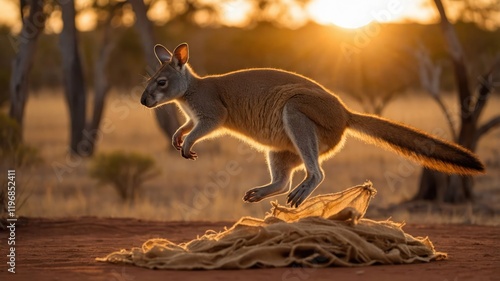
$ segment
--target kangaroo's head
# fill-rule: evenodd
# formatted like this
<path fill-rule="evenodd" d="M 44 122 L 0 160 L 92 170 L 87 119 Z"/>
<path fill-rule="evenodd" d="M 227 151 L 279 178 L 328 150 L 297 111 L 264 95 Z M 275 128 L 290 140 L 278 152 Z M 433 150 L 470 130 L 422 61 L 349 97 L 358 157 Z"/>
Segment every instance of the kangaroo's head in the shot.
<path fill-rule="evenodd" d="M 186 65 L 189 55 L 188 46 L 185 42 L 175 48 L 173 54 L 163 46 L 158 44 L 154 48 L 155 54 L 161 65 L 161 67 L 154 76 L 150 78 L 141 98 L 141 104 L 142 104 L 148 107 L 153 107 L 170 102 L 182 96 L 186 92 L 188 85 L 188 70 Z"/>

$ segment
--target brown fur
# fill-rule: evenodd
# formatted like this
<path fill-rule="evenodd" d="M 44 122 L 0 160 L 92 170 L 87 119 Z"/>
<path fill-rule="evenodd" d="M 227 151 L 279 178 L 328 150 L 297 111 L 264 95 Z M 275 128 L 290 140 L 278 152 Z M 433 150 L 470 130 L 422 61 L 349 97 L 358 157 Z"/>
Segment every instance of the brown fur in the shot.
<path fill-rule="evenodd" d="M 319 163 L 319 158 L 331 157 L 342 145 L 347 132 L 363 140 L 389 149 L 418 162 L 427 167 L 448 173 L 473 174 L 484 172 L 484 168 L 481 162 L 469 151 L 457 145 L 433 137 L 425 133 L 401 124 L 374 116 L 359 114 L 349 111 L 339 98 L 314 81 L 303 76 L 277 69 L 247 69 L 226 74 L 200 77 L 187 65 L 188 55 L 188 44 L 181 44 L 175 50 L 173 55 L 162 46 L 158 45 L 154 49 L 163 67 L 152 77 L 141 99 L 142 104 L 152 107 L 171 102 L 176 102 L 185 114 L 188 120 L 173 136 L 173 146 L 180 150 L 183 157 L 196 160 L 197 154 L 190 150 L 196 142 L 211 135 L 227 132 L 243 139 L 268 153 L 268 159 L 272 180 L 270 184 L 249 190 L 244 197 L 245 201 L 256 202 L 268 197 L 288 192 L 290 188 L 291 178 L 294 169 L 301 165 L 305 167 L 307 174 L 303 182 L 289 194 L 288 201 L 293 206 L 298 206 L 321 182 L 324 176 Z"/>
<path fill-rule="evenodd" d="M 436 138 L 424 132 L 408 126 L 375 116 L 351 113 L 349 124 L 350 134 L 365 141 L 393 151 L 401 155 L 409 158 L 429 168 L 446 173 L 454 173 L 468 175 L 478 174 L 484 172 L 484 167 L 480 160 L 473 154 L 469 151 L 458 145 L 441 139 Z"/>

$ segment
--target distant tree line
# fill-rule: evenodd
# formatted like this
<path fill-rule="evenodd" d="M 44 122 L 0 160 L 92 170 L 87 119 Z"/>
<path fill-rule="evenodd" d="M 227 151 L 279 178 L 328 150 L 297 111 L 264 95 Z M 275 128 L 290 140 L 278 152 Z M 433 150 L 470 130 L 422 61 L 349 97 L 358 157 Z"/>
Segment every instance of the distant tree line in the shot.
<path fill-rule="evenodd" d="M 395 74 L 405 82 L 405 86 L 417 89 L 420 87 L 413 48 L 420 44 L 425 45 L 434 60 L 443 62 L 442 81 L 442 89 L 449 92 L 455 88 L 451 64 L 445 61 L 447 56 L 439 25 L 398 24 L 382 25 L 378 34 L 362 47 L 355 47 L 354 41 L 355 33 L 364 31 L 348 31 L 334 27 L 317 25 L 312 23 L 295 30 L 282 29 L 269 24 L 263 23 L 251 29 L 241 29 L 224 27 L 216 28 L 203 28 L 196 26 L 153 26 L 158 42 L 172 49 L 179 42 L 187 41 L 192 47 L 192 58 L 190 62 L 200 74 L 221 73 L 247 67 L 273 67 L 282 68 L 310 76 L 334 90 L 354 91 L 357 83 L 365 83 L 368 91 L 378 91 L 376 84 L 388 79 L 393 80 Z M 147 75 L 147 66 L 137 30 L 133 27 L 120 27 L 114 29 L 112 39 L 113 49 L 110 51 L 105 70 L 111 88 L 125 92 L 142 83 Z M 463 47 L 466 58 L 471 67 L 471 76 L 484 72 L 486 67 L 484 63 L 492 60 L 500 48 L 500 30 L 494 31 L 484 30 L 471 23 L 459 23 L 455 26 L 460 42 L 466 42 Z M 58 44 L 58 34 L 42 34 L 39 39 L 37 52 L 30 77 L 30 89 L 36 91 L 44 89 L 61 89 L 62 85 L 61 56 Z M 91 90 L 95 82 L 95 66 L 101 47 L 102 29 L 79 33 L 83 68 L 87 87 Z M 8 40 L 0 40 L 0 62 L 8 67 L 14 52 Z M 11 68 L 0 68 L 0 87 L 4 102 L 6 102 Z M 353 48 L 347 55 L 343 53 L 341 47 L 343 43 Z M 0 28 L 1 36 L 6 38 L 10 31 L 6 27 Z"/>

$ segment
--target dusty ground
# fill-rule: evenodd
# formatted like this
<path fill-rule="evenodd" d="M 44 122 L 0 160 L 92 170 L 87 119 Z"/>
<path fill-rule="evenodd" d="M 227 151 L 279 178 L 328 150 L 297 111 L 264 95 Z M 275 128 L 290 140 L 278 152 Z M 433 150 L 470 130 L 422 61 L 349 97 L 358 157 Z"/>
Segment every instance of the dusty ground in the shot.
<path fill-rule="evenodd" d="M 429 236 L 438 250 L 449 253 L 449 260 L 422 264 L 344 268 L 312 269 L 294 268 L 206 271 L 180 271 L 150 270 L 138 267 L 96 262 L 94 258 L 103 256 L 115 250 L 139 246 L 148 239 L 156 237 L 168 238 L 176 242 L 189 240 L 209 229 L 220 230 L 225 226 L 231 226 L 231 222 L 161 222 L 130 219 L 113 219 L 85 217 L 73 219 L 45 219 L 21 218 L 16 229 L 16 274 L 7 273 L 6 260 L 7 231 L 2 231 L 0 240 L 2 261 L 0 276 L 0 280 L 100 280 L 113 281 L 158 280 L 286 280 L 292 281 L 309 280 L 445 280 L 453 281 L 470 280 L 500 280 L 500 246 L 497 240 L 500 236 L 500 227 L 461 225 L 409 225 L 404 228 L 407 232 L 415 236 Z"/>

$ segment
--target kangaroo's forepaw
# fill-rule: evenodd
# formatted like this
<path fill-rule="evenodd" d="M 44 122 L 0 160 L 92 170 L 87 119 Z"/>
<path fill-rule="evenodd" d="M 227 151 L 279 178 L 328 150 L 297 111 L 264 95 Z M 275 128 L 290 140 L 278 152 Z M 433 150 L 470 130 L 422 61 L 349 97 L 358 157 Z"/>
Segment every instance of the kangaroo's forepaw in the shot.
<path fill-rule="evenodd" d="M 181 153 L 182 157 L 183 157 L 187 159 L 196 160 L 198 157 L 197 153 L 193 151 L 186 152 L 183 150 L 181 150 Z"/>
<path fill-rule="evenodd" d="M 182 140 L 182 136 L 180 135 L 174 135 L 174 137 L 172 139 L 172 144 L 174 147 L 176 149 L 180 151 L 182 149 L 182 145 L 183 141 Z"/>
<path fill-rule="evenodd" d="M 308 185 L 303 184 L 293 190 L 288 196 L 287 198 L 287 202 L 290 206 L 295 208 L 299 206 L 310 194 L 312 192 L 311 187 L 310 189 Z"/>
<path fill-rule="evenodd" d="M 254 202 L 258 202 L 264 199 L 267 196 L 264 194 L 262 194 L 262 192 L 261 188 L 254 188 L 247 191 L 244 196 L 243 199 L 245 202 L 250 202 L 250 203 Z"/>
<path fill-rule="evenodd" d="M 182 143 L 178 144 L 173 144 L 174 148 L 179 151 L 182 149 Z"/>

